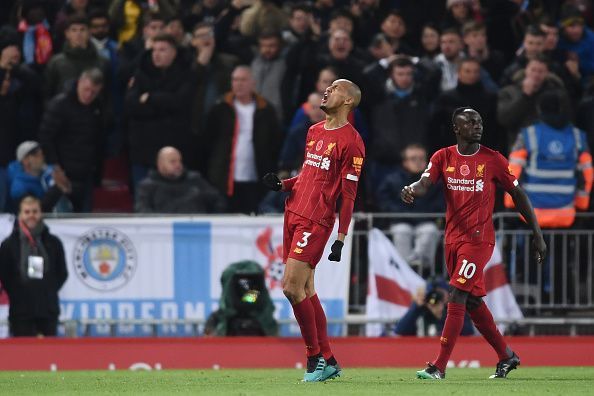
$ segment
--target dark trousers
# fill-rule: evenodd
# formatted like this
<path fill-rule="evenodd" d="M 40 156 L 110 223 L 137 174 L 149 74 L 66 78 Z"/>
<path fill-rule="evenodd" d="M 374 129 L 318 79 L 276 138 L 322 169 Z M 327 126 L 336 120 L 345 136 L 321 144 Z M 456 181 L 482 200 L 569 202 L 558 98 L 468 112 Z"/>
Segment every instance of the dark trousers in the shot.
<path fill-rule="evenodd" d="M 234 182 L 234 191 L 233 196 L 230 197 L 229 202 L 229 212 L 234 213 L 244 213 L 246 214 L 257 213 L 259 205 L 267 191 L 265 187 L 259 182 Z"/>
<path fill-rule="evenodd" d="M 57 332 L 57 319 L 49 318 L 35 318 L 33 319 L 9 319 L 10 333 L 12 337 L 35 337 L 39 335 L 50 336 L 56 336 Z"/>

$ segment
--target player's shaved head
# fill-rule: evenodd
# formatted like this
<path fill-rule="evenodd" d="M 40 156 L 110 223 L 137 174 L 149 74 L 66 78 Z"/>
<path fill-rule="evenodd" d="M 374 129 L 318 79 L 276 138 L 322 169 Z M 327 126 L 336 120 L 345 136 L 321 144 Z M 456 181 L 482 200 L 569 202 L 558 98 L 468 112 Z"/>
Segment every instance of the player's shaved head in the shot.
<path fill-rule="evenodd" d="M 467 114 L 478 113 L 477 111 L 469 107 L 457 107 L 452 114 L 452 123 L 454 126 L 456 122 L 456 118 L 465 116 Z"/>
<path fill-rule="evenodd" d="M 354 108 L 358 106 L 361 100 L 361 90 L 356 84 L 349 80 L 345 79 L 339 79 L 335 81 L 337 82 L 336 83 L 343 85 L 346 89 L 348 95 L 353 99 L 352 108 Z"/>

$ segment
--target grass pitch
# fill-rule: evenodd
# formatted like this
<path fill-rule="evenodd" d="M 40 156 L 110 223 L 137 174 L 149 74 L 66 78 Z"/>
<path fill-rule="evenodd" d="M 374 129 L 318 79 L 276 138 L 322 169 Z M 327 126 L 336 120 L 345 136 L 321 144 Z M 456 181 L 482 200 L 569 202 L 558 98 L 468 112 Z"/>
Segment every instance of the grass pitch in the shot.
<path fill-rule="evenodd" d="M 446 381 L 417 380 L 414 372 L 421 368 L 401 369 L 369 369 L 345 368 L 342 378 L 322 383 L 300 383 L 304 370 L 291 369 L 215 370 L 168 370 L 148 372 L 111 371 L 14 372 L 0 372 L 0 392 L 4 395 L 43 395 L 50 394 L 71 395 L 119 395 L 123 394 L 166 395 L 170 394 L 259 396 L 276 395 L 284 396 L 295 395 L 441 395 L 559 395 L 594 394 L 594 367 L 520 368 L 512 372 L 507 380 L 491 380 L 487 377 L 494 372 L 494 368 L 468 369 L 448 369 Z"/>

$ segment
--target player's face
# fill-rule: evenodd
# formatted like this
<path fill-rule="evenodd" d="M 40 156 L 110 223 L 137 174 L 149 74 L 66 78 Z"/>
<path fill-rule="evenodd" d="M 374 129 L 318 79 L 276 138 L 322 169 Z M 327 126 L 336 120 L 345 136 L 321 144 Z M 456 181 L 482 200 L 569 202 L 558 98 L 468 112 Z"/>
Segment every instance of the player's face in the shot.
<path fill-rule="evenodd" d="M 470 143 L 479 143 L 482 137 L 483 129 L 483 124 L 482 119 L 478 112 L 471 110 L 467 110 L 457 116 L 455 120 L 455 133 L 464 141 Z"/>
<path fill-rule="evenodd" d="M 345 100 L 349 97 L 348 96 L 347 90 L 343 83 L 335 81 L 326 89 L 323 96 L 320 107 L 323 111 L 327 113 L 330 111 L 338 108 L 345 104 Z"/>

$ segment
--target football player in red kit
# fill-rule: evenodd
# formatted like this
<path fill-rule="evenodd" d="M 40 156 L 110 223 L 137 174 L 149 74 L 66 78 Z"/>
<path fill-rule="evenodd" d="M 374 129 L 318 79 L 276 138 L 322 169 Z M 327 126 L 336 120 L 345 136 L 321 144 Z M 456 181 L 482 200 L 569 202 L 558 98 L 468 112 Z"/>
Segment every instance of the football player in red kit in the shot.
<path fill-rule="evenodd" d="M 499 359 L 495 374 L 489 378 L 503 378 L 520 364 L 520 359 L 508 346 L 497 329 L 491 313 L 481 298 L 486 295 L 483 271 L 493 252 L 495 237 L 492 215 L 494 206 L 496 185 L 500 186 L 511 195 L 517 208 L 533 231 L 533 249 L 536 260 L 541 264 L 546 254 L 546 246 L 530 201 L 509 169 L 508 161 L 499 153 L 479 144 L 483 131 L 482 119 L 478 112 L 470 108 L 458 108 L 453 112 L 452 122 L 457 144 L 439 150 L 433 155 L 427 168 L 418 181 L 402 189 L 401 198 L 405 203 L 412 203 L 415 197 L 422 197 L 431 185 L 443 179 L 447 207 L 446 216 L 445 243 L 446 263 L 452 289 L 448 305 L 446 320 L 440 340 L 440 351 L 438 357 L 423 370 L 417 372 L 417 377 L 424 379 L 443 379 L 449 358 L 463 325 L 465 312 L 468 312 L 475 326 L 497 353 Z"/>
<path fill-rule="evenodd" d="M 341 197 L 338 234 L 337 240 L 332 245 L 329 260 L 340 261 L 343 244 L 351 219 L 360 175 L 365 155 L 364 144 L 359 134 L 347 119 L 348 113 L 360 103 L 361 91 L 357 85 L 348 80 L 339 79 L 326 89 L 320 107 L 326 114 L 326 119 L 310 127 L 307 136 L 304 162 L 300 174 L 292 179 L 281 180 L 274 174 L 267 174 L 262 182 L 271 190 L 291 192 L 286 204 L 284 223 L 284 260 L 286 264 L 283 280 L 283 291 L 291 304 L 306 346 L 307 356 L 307 368 L 303 381 L 308 382 L 324 381 L 339 376 L 341 371 L 328 343 L 326 317 L 315 290 L 314 283 L 315 268 L 321 257 L 334 225 L 337 200 Z"/>

